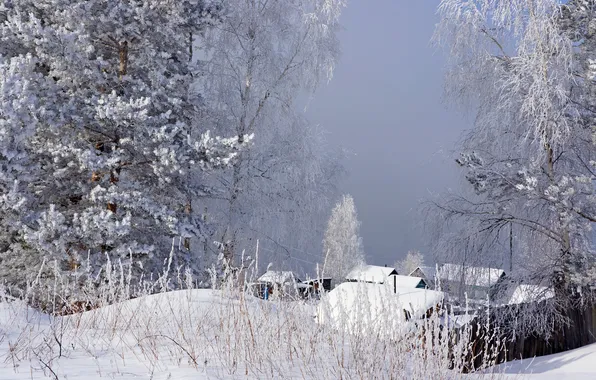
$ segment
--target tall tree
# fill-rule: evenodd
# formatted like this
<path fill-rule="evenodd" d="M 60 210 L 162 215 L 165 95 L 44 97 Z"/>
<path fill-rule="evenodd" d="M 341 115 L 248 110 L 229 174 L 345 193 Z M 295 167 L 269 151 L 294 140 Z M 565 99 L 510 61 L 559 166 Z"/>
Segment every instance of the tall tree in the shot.
<path fill-rule="evenodd" d="M 217 3 L 192 0 L 109 1 L 105 0 L 25 0 L 0 2 L 0 154 L 3 162 L 0 170 L 2 265 L 2 276 L 10 281 L 24 280 L 27 269 L 35 271 L 43 260 L 57 260 L 64 272 L 75 270 L 89 256 L 92 264 L 108 255 L 120 258 L 140 271 L 150 271 L 169 254 L 173 238 L 202 236 L 202 223 L 188 212 L 190 199 L 204 190 L 198 176 L 205 169 L 228 165 L 237 153 L 239 145 L 249 139 L 241 133 L 230 139 L 212 137 L 201 125 L 202 100 L 192 86 L 197 71 L 192 58 L 192 38 L 218 22 L 220 8 Z M 175 258 L 187 262 L 191 260 L 186 251 L 176 250 Z"/>
<path fill-rule="evenodd" d="M 306 250 L 317 234 L 312 228 L 316 223 L 289 226 L 284 221 L 294 215 L 309 213 L 312 220 L 323 213 L 333 195 L 328 192 L 337 162 L 334 156 L 326 153 L 316 132 L 296 111 L 295 99 L 301 92 L 314 90 L 322 79 L 330 79 L 339 53 L 339 44 L 336 35 L 344 0 L 288 0 L 284 1 L 246 0 L 226 1 L 226 17 L 220 25 L 206 33 L 203 64 L 204 92 L 213 112 L 208 115 L 215 128 L 240 136 L 255 133 L 255 139 L 251 149 L 240 154 L 233 167 L 224 173 L 218 173 L 212 178 L 214 185 L 222 190 L 217 199 L 211 200 L 209 208 L 223 227 L 213 239 L 223 242 L 224 254 L 227 260 L 233 260 L 235 252 L 254 249 L 255 239 L 261 239 L 260 247 L 289 256 L 288 252 L 295 248 Z M 300 248 L 291 231 L 298 226 L 304 233 Z M 292 220 L 305 220 L 302 216 Z M 294 250 L 293 255 L 303 255 Z"/>
<path fill-rule="evenodd" d="M 336 281 L 343 281 L 350 270 L 357 266 L 364 264 L 364 255 L 362 243 L 362 239 L 359 235 L 360 222 L 358 221 L 357 214 L 353 198 L 349 195 L 344 195 L 334 208 L 329 219 L 323 243 L 323 276 L 331 277 Z"/>
<path fill-rule="evenodd" d="M 469 101 L 476 113 L 475 125 L 464 140 L 458 163 L 464 170 L 471 191 L 464 195 L 452 194 L 433 205 L 434 220 L 444 224 L 440 229 L 444 250 L 458 251 L 464 261 L 499 261 L 495 254 L 507 254 L 516 274 L 525 281 L 539 282 L 556 288 L 555 312 L 581 301 L 586 285 L 594 281 L 594 250 L 590 225 L 596 220 L 594 190 L 594 161 L 596 153 L 592 133 L 594 112 L 593 81 L 590 75 L 589 49 L 591 32 L 586 7 L 593 9 L 593 1 L 571 1 L 565 4 L 555 0 L 485 2 L 481 1 L 443 0 L 438 8 L 441 18 L 434 39 L 449 50 L 448 95 Z M 437 207 L 442 217 L 436 218 Z"/>

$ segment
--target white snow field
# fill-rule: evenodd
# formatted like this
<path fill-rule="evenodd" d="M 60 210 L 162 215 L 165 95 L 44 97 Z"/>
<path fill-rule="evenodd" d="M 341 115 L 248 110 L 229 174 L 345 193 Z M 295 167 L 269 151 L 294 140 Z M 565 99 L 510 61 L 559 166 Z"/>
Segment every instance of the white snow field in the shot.
<path fill-rule="evenodd" d="M 428 337 L 405 335 L 397 341 L 375 334 L 369 338 L 317 324 L 314 317 L 316 306 L 300 302 L 265 301 L 251 297 L 243 298 L 210 290 L 184 290 L 146 296 L 76 315 L 53 318 L 25 306 L 21 301 L 0 301 L 0 380 L 13 379 L 315 379 L 455 379 L 478 376 L 485 379 L 516 378 L 530 374 L 530 379 L 596 379 L 596 345 L 562 354 L 494 367 L 498 374 L 465 376 L 447 369 L 445 351 L 423 343 Z"/>

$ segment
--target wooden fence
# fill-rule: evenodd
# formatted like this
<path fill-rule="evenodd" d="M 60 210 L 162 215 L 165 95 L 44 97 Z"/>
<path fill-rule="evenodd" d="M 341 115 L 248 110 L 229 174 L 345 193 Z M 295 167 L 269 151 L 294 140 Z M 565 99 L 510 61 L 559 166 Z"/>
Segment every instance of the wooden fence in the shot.
<path fill-rule="evenodd" d="M 497 332 L 507 330 L 507 321 L 496 323 L 491 323 L 488 331 L 482 321 L 474 320 L 469 327 L 470 331 L 469 337 L 471 345 L 471 349 L 465 360 L 464 372 L 469 372 L 481 368 L 485 363 L 498 364 L 517 359 L 522 359 L 553 354 L 581 347 L 596 342 L 596 305 L 591 305 L 584 308 L 567 310 L 564 315 L 570 323 L 559 326 L 555 326 L 555 330 L 548 337 L 535 335 L 519 336 L 511 337 L 510 334 Z M 515 310 L 495 309 L 495 313 L 507 313 Z M 490 318 L 494 321 L 503 320 L 495 318 Z"/>

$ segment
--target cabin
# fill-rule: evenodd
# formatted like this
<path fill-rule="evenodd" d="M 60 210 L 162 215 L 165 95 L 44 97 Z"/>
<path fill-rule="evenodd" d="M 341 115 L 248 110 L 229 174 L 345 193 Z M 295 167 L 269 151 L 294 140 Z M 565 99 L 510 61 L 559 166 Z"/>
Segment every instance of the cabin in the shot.
<path fill-rule="evenodd" d="M 301 298 L 306 297 L 311 287 L 312 286 L 304 283 L 291 271 L 278 271 L 268 270 L 253 283 L 250 286 L 254 295 L 258 297 L 268 299 L 270 295 L 282 298 Z"/>
<path fill-rule="evenodd" d="M 441 266 L 436 274 L 436 279 L 442 290 L 443 290 L 461 298 L 466 294 L 470 299 L 484 299 L 488 296 L 494 299 L 499 286 L 504 281 L 505 273 L 502 269 L 483 267 L 464 266 L 457 264 L 446 263 Z"/>

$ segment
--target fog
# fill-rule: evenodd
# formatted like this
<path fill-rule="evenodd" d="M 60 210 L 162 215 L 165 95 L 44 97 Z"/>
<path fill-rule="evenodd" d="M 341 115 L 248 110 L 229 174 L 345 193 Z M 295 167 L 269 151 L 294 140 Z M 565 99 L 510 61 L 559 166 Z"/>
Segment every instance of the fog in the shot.
<path fill-rule="evenodd" d="M 463 117 L 457 109 L 448 109 L 448 103 L 443 96 L 443 78 L 444 60 L 441 52 L 431 46 L 430 41 L 437 20 L 436 9 L 438 1 L 422 1 L 408 2 L 389 0 L 357 1 L 352 0 L 342 16 L 345 29 L 341 34 L 342 57 L 331 82 L 321 87 L 308 104 L 306 112 L 308 118 L 328 131 L 329 146 L 346 148 L 349 154 L 345 164 L 350 174 L 341 187 L 342 192 L 353 194 L 358 210 L 367 261 L 372 264 L 391 265 L 412 249 L 422 250 L 431 262 L 427 238 L 421 230 L 419 211 L 420 201 L 457 184 L 458 172 L 453 160 L 455 143 L 471 122 Z"/>

